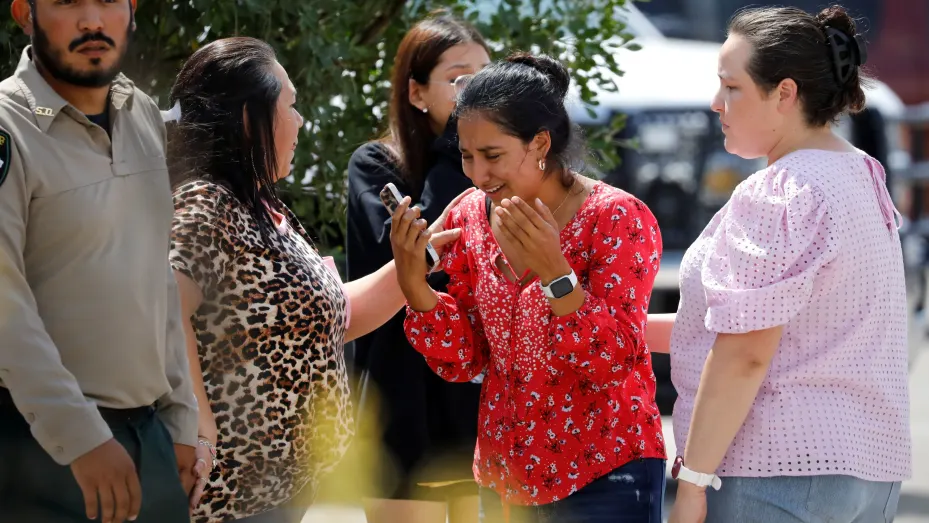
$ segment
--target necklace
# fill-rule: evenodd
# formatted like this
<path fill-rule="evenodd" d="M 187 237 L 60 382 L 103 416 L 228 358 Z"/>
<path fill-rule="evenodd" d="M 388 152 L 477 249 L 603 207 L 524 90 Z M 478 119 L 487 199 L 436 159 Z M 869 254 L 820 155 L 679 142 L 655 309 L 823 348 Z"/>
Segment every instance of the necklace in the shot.
<path fill-rule="evenodd" d="M 568 189 L 566 195 L 562 201 L 555 209 L 552 213 L 553 218 L 556 214 L 557 214 L 558 210 L 562 207 L 567 200 L 570 195 L 571 195 L 571 191 L 577 183 L 577 178 L 575 177 L 574 181 L 570 187 Z"/>

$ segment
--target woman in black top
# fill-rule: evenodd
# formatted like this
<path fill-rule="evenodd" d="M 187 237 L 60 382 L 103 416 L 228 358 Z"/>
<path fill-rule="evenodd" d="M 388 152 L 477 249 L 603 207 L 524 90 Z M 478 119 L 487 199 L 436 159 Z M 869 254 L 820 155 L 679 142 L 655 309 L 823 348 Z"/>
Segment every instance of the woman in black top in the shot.
<path fill-rule="evenodd" d="M 391 217 L 377 195 L 388 182 L 393 182 L 401 193 L 410 196 L 421 209 L 421 217 L 431 224 L 453 198 L 471 186 L 471 181 L 463 175 L 455 122 L 449 118 L 454 108 L 455 80 L 475 72 L 490 62 L 488 50 L 479 32 L 460 21 L 444 15 L 422 20 L 406 34 L 395 57 L 388 132 L 381 139 L 364 144 L 352 156 L 349 166 L 347 277 L 350 281 L 372 273 L 393 258 L 389 238 Z M 380 438 L 377 455 L 386 457 L 378 496 L 399 500 L 461 501 L 464 497 L 478 495 L 471 470 L 476 439 L 480 385 L 461 386 L 445 382 L 431 371 L 422 357 L 409 345 L 403 330 L 404 315 L 402 311 L 380 329 L 355 341 L 354 365 L 361 378 L 361 409 L 359 435 Z M 439 271 L 430 277 L 430 284 L 443 291 L 448 278 Z M 454 505 L 448 515 L 454 523 Z M 453 486 L 436 487 L 451 481 Z"/>

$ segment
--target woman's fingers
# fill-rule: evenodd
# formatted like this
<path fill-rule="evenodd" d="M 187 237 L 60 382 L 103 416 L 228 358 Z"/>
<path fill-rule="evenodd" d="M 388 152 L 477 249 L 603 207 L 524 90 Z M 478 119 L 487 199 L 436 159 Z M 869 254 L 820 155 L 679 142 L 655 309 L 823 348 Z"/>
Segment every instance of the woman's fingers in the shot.
<path fill-rule="evenodd" d="M 427 230 L 422 230 L 418 235 L 414 242 L 413 247 L 413 252 L 425 252 L 426 247 L 430 240 L 432 236 L 431 231 Z M 424 220 L 419 220 L 424 223 Z M 425 224 L 423 227 L 425 228 Z"/>
<path fill-rule="evenodd" d="M 506 212 L 500 216 L 502 219 L 507 221 L 512 230 L 520 229 L 528 235 L 536 228 L 526 210 L 520 206 L 521 200 L 514 198 L 511 200 L 507 199 L 502 202 L 500 208 Z M 530 208 L 529 212 L 536 214 Z"/>
<path fill-rule="evenodd" d="M 404 223 L 404 219 L 410 209 L 411 198 L 407 196 L 403 198 L 395 209 L 391 216 L 391 235 L 397 235 L 402 238 L 406 235 L 405 226 L 408 226 L 408 222 Z"/>
<path fill-rule="evenodd" d="M 521 247 L 529 238 L 529 234 L 519 225 L 511 212 L 507 209 L 503 207 L 498 207 L 494 210 L 500 219 L 500 227 L 508 239 L 517 242 Z"/>
<path fill-rule="evenodd" d="M 423 236 L 429 237 L 431 233 L 427 229 L 427 223 L 424 219 L 419 218 L 412 220 L 407 230 L 406 238 L 404 243 L 410 251 L 415 251 Z M 425 249 L 425 243 L 423 243 L 421 248 Z"/>
<path fill-rule="evenodd" d="M 470 187 L 458 195 L 447 205 L 438 219 L 434 222 L 430 228 L 433 234 L 440 232 L 444 227 L 448 216 L 452 209 L 454 209 L 463 198 L 477 189 L 474 187 Z"/>

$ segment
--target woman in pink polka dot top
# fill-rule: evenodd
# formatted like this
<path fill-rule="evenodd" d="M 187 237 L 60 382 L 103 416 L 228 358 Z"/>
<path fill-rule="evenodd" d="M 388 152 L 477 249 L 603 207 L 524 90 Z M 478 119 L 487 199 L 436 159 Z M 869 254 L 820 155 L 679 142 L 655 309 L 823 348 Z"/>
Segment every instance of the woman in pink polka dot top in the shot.
<path fill-rule="evenodd" d="M 794 8 L 746 9 L 734 15 L 718 60 L 720 88 L 711 105 L 721 121 L 727 151 L 745 158 L 767 157 L 768 166 L 741 183 L 684 256 L 680 272 L 681 299 L 677 315 L 650 316 L 647 338 L 652 351 L 671 350 L 672 380 L 679 394 L 673 418 L 678 455 L 672 473 L 680 480 L 671 523 L 804 523 L 808 522 L 865 523 L 893 521 L 901 482 L 911 475 L 906 340 L 906 299 L 897 214 L 886 187 L 882 165 L 832 132 L 831 125 L 842 112 L 861 110 L 865 102 L 860 69 L 867 53 L 851 19 L 841 7 L 830 7 L 815 16 Z"/>

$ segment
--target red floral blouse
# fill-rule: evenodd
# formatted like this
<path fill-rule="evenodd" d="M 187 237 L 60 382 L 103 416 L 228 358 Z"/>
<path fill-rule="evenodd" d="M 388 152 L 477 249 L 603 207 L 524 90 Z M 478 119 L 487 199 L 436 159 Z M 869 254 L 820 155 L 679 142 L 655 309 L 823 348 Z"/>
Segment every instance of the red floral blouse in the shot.
<path fill-rule="evenodd" d="M 494 262 L 503 254 L 491 231 L 483 194 L 477 191 L 464 199 L 449 216 L 446 228 L 462 228 L 462 235 L 443 255 L 444 270 L 450 277 L 449 294 L 439 293 L 439 304 L 429 312 L 417 312 L 407 307 L 406 336 L 440 377 L 452 382 L 465 382 L 484 374 L 474 472 L 478 484 L 497 491 L 506 503 L 535 506 L 563 499 L 618 467 L 638 458 L 666 458 L 659 411 L 655 402 L 655 379 L 644 335 L 650 294 L 663 249 L 656 220 L 644 204 L 626 192 L 598 182 L 579 211 L 561 232 L 562 249 L 587 295 L 578 312 L 555 318 L 536 278 L 522 287 L 506 278 Z"/>

